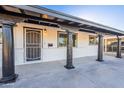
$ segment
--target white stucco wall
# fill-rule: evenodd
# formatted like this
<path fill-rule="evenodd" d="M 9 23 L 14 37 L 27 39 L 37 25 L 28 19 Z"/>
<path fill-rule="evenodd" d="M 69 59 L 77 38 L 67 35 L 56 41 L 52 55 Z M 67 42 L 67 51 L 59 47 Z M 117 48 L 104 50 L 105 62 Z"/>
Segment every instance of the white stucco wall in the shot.
<path fill-rule="evenodd" d="M 46 32 L 42 31 L 43 35 L 43 41 L 42 46 L 43 46 L 41 50 L 42 58 L 39 62 L 44 62 L 48 61 L 59 60 L 66 59 L 66 47 L 57 47 L 57 31 L 61 31 L 61 29 L 60 28 L 56 28 L 44 26 L 32 24 L 24 23 L 18 23 L 14 28 L 14 38 L 15 42 L 14 40 L 15 48 L 15 61 L 16 65 L 23 64 L 25 63 L 26 64 L 31 62 L 26 62 L 25 59 L 25 52 L 24 47 L 25 49 L 24 42 L 25 42 L 24 39 L 24 27 L 29 27 L 42 29 L 46 29 L 48 31 Z M 74 58 L 88 56 L 92 56 L 97 54 L 97 46 L 95 45 L 89 45 L 89 33 L 81 32 L 77 32 L 78 34 L 78 42 L 77 47 L 73 48 L 73 56 Z M 48 47 L 48 43 L 53 43 L 53 47 Z M 2 57 L 1 53 L 1 49 L 2 49 L 0 46 L 0 61 Z M 35 62 L 36 61 L 32 62 L 35 63 Z"/>

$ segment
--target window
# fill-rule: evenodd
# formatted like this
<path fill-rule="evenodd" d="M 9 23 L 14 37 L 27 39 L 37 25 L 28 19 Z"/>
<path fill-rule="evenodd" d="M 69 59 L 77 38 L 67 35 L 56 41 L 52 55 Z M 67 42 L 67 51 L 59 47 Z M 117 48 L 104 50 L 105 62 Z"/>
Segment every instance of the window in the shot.
<path fill-rule="evenodd" d="M 67 34 L 60 32 L 59 31 L 58 38 L 58 43 L 59 47 L 65 47 L 67 43 Z"/>
<path fill-rule="evenodd" d="M 89 45 L 94 45 L 98 44 L 98 40 L 96 36 L 92 35 L 89 35 Z"/>
<path fill-rule="evenodd" d="M 77 34 L 73 34 L 73 47 L 77 47 Z"/>
<path fill-rule="evenodd" d="M 67 33 L 63 32 L 58 32 L 58 46 L 61 47 L 66 47 L 67 43 Z M 73 34 L 73 47 L 76 47 L 77 45 L 77 34 Z"/>

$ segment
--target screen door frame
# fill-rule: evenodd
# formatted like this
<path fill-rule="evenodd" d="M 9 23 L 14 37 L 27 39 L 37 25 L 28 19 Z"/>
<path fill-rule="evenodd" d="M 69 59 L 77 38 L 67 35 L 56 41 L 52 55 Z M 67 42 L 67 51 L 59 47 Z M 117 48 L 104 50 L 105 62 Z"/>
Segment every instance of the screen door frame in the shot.
<path fill-rule="evenodd" d="M 36 28 L 30 27 L 24 27 L 24 59 L 25 61 L 23 62 L 27 63 L 31 63 L 35 62 L 33 63 L 38 62 L 42 62 L 43 56 L 43 47 L 42 49 L 43 45 L 43 29 Z M 41 40 L 40 45 L 41 43 L 40 48 L 40 55 L 41 53 L 40 58 L 39 60 L 27 60 L 26 53 L 26 34 L 27 30 L 29 30 L 40 31 L 41 36 L 40 37 L 40 42 Z"/>

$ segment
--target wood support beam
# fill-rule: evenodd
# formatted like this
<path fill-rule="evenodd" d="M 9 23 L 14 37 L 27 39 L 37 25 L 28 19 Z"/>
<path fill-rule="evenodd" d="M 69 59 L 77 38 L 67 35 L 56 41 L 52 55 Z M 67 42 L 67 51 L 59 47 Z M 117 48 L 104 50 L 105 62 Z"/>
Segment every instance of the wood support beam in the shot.
<path fill-rule="evenodd" d="M 98 50 L 97 61 L 101 61 L 99 62 L 103 61 L 103 46 L 104 48 L 103 40 L 103 36 L 104 35 L 100 34 L 98 36 Z"/>
<path fill-rule="evenodd" d="M 67 30 L 67 58 L 65 68 L 70 69 L 74 69 L 73 62 L 73 38 L 72 40 L 73 36 L 73 32 L 71 32 Z"/>
<path fill-rule="evenodd" d="M 116 57 L 118 58 L 122 58 L 121 53 L 121 38 L 119 38 L 118 34 L 117 37 L 117 53 Z"/>
<path fill-rule="evenodd" d="M 2 29 L 3 31 L 2 34 L 3 32 L 2 36 L 3 40 L 2 44 L 3 42 L 2 46 L 3 44 L 2 48 L 3 52 L 2 53 L 3 58 L 2 59 L 2 77 L 0 81 L 0 83 L 6 83 L 16 81 L 14 80 L 18 77 L 17 76 L 15 73 L 15 69 L 14 56 L 14 46 L 13 31 L 13 25 L 11 24 L 12 25 L 8 24 L 3 24 Z"/>
<path fill-rule="evenodd" d="M 74 24 L 76 22 L 69 22 L 69 24 Z"/>

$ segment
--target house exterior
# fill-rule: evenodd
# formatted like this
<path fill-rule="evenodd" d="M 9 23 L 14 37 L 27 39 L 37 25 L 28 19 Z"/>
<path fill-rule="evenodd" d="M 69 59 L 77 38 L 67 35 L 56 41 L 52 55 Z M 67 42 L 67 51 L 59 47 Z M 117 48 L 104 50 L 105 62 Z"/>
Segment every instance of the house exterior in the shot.
<path fill-rule="evenodd" d="M 14 39 L 15 57 L 15 63 L 16 65 L 33 63 L 42 62 L 53 61 L 57 60 L 61 60 L 66 59 L 66 47 L 67 37 L 66 32 L 59 28 L 57 28 L 46 26 L 39 25 L 35 24 L 25 23 L 17 23 L 13 30 L 14 34 Z M 97 55 L 97 44 L 94 43 L 96 42 L 91 41 L 93 39 L 89 37 L 94 37 L 97 35 L 90 33 L 76 31 L 74 34 L 75 37 L 73 37 L 74 42 L 73 51 L 73 57 L 75 58 L 87 56 L 92 56 Z M 2 65 L 2 41 L 1 44 L 1 62 L 1 67 Z M 29 40 L 30 44 L 28 46 L 28 42 L 26 42 L 26 40 Z M 37 46 L 37 42 L 40 38 L 39 44 Z M 39 55 L 36 54 L 40 51 L 41 51 Z M 28 49 L 30 46 L 33 48 Z M 33 44 L 34 42 L 34 48 L 33 46 L 32 42 Z M 36 58 L 37 56 L 41 58 Z M 36 42 L 35 44 L 35 40 L 36 38 Z M 27 48 L 28 50 L 26 51 Z M 45 32 L 44 30 L 45 28 Z M 89 40 L 90 39 L 90 42 Z M 39 48 L 40 46 L 40 49 Z"/>
<path fill-rule="evenodd" d="M 118 57 L 122 56 L 121 55 L 120 48 L 120 42 L 121 42 L 120 38 L 124 33 L 124 32 L 117 29 L 106 26 L 96 23 L 89 21 L 67 14 L 37 6 L 27 6 L 15 5 L 11 6 L 1 5 L 0 8 L 1 13 L 0 14 L 0 66 L 2 66 L 2 78 L 0 82 L 8 82 L 16 79 L 17 75 L 16 73 L 15 75 L 15 65 L 27 64 L 52 61 L 59 60 L 66 60 L 65 67 L 65 68 L 69 69 L 73 69 L 74 68 L 73 63 L 73 58 L 77 58 L 87 56 L 93 56 L 97 55 L 97 61 L 103 61 L 104 40 L 104 36 L 109 35 L 117 36 L 118 41 L 117 56 Z"/>

